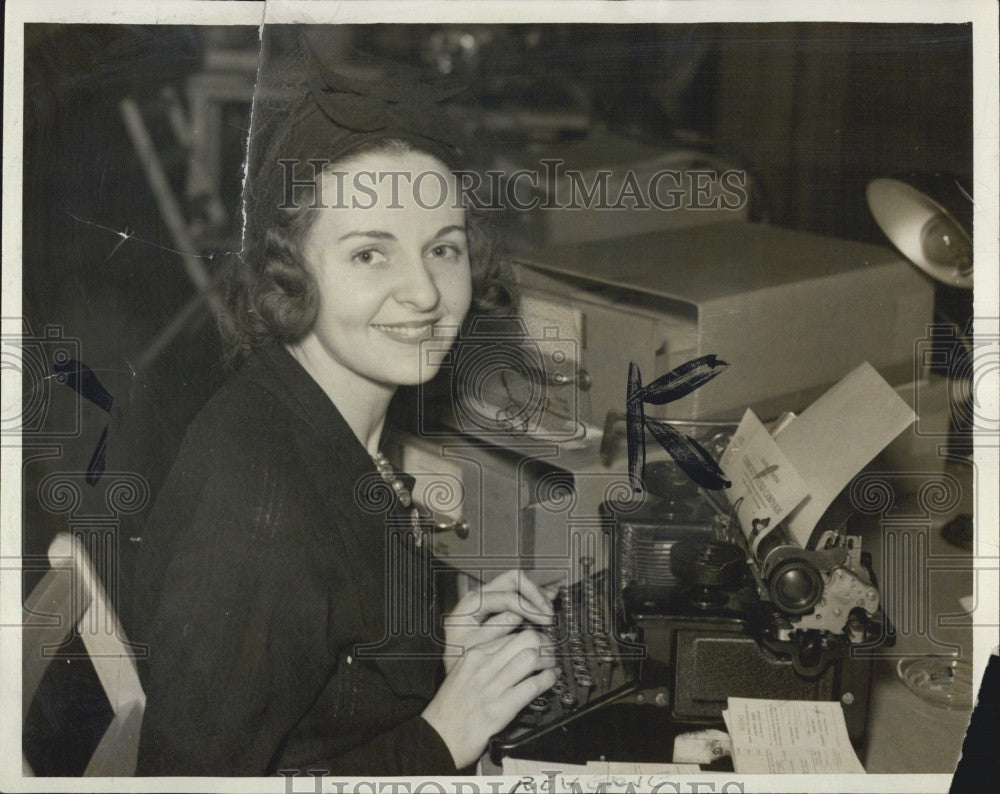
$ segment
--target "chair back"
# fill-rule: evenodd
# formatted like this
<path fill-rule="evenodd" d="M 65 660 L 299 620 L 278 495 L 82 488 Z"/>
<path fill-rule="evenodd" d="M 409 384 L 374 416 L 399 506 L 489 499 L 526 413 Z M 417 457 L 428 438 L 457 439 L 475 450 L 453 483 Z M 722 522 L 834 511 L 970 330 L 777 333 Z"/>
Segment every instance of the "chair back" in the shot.
<path fill-rule="evenodd" d="M 113 719 L 98 745 L 85 771 L 84 776 L 132 776 L 136 768 L 139 734 L 145 702 L 136 666 L 134 648 L 128 643 L 121 625 L 85 548 L 78 538 L 68 533 L 59 533 L 50 544 L 48 555 L 51 568 L 25 601 L 23 612 L 22 653 L 22 718 L 25 718 L 48 666 L 75 633 L 79 635 L 114 713 Z M 31 772 L 26 760 L 23 764 L 26 775 Z"/>

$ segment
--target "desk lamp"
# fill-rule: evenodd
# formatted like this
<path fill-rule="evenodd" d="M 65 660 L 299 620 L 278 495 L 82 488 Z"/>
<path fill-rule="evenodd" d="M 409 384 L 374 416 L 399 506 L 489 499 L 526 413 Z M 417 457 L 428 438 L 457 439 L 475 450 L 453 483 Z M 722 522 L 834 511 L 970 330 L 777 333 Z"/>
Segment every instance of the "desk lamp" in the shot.
<path fill-rule="evenodd" d="M 882 231 L 905 257 L 935 281 L 958 290 L 973 290 L 973 250 L 970 236 L 946 209 L 929 197 L 907 184 L 893 179 L 879 178 L 868 184 L 866 195 L 869 208 Z M 937 313 L 954 327 L 967 358 L 965 365 L 949 370 L 950 391 L 954 394 L 956 404 L 967 408 L 971 403 L 973 350 L 969 337 L 957 321 L 946 314 L 939 304 Z M 967 551 L 972 551 L 972 515 L 962 514 L 943 526 L 942 534 L 947 541 Z"/>
<path fill-rule="evenodd" d="M 937 202 L 905 183 L 893 179 L 879 178 L 868 184 L 866 194 L 868 206 L 880 228 L 905 257 L 933 279 L 949 286 L 972 290 L 973 283 L 972 240 L 960 224 Z"/>
<path fill-rule="evenodd" d="M 866 197 L 869 208 L 882 231 L 904 256 L 932 279 L 948 287 L 971 291 L 973 287 L 973 250 L 970 236 L 945 208 L 907 183 L 880 177 L 867 186 Z M 967 660 L 955 658 L 918 657 L 901 659 L 897 671 L 904 683 L 924 700 L 945 708 L 971 708 L 972 696 L 971 665 Z M 949 371 L 950 386 L 958 405 L 970 405 L 973 353 L 971 341 L 961 325 L 938 306 L 936 313 L 953 326 L 967 357 L 966 365 Z M 946 541 L 972 553 L 973 521 L 970 514 L 961 514 L 942 527 L 942 535 Z"/>

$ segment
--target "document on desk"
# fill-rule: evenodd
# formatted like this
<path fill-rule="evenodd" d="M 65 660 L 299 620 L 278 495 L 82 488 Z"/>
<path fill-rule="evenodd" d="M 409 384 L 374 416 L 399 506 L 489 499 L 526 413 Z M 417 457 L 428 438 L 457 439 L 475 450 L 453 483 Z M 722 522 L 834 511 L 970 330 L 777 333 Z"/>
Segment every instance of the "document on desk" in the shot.
<path fill-rule="evenodd" d="M 841 704 L 835 701 L 786 701 L 730 697 L 723 715 L 732 743 L 732 754 L 735 771 L 739 773 L 796 774 L 840 774 L 865 772 L 850 742 Z"/>

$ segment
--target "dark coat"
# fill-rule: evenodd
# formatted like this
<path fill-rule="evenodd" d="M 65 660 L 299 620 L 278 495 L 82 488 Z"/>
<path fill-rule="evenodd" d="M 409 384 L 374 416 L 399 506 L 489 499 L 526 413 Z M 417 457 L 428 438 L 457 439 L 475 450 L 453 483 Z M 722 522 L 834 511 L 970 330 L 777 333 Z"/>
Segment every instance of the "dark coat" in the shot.
<path fill-rule="evenodd" d="M 286 350 L 277 348 L 258 352 L 208 403 L 191 425 L 143 537 L 137 577 L 138 626 L 144 626 L 150 653 L 143 676 L 147 699 L 140 744 L 138 775 L 269 775 L 285 770 L 326 770 L 344 775 L 398 775 L 453 774 L 457 771 L 442 738 L 419 716 L 434 693 L 440 677 L 440 647 L 430 636 L 438 622 L 430 586 L 430 556 L 415 545 L 399 508 L 375 470 L 372 460 L 323 391 Z M 409 592 L 399 583 L 413 581 Z"/>

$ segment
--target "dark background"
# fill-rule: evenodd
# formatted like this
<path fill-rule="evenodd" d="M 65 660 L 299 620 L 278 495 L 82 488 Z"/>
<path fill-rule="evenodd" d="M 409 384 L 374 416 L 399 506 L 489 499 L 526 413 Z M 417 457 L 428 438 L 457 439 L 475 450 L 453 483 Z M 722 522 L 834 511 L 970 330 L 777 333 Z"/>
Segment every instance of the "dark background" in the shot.
<path fill-rule="evenodd" d="M 783 24 L 690 25 L 367 26 L 335 32 L 336 41 L 460 78 L 470 86 L 470 112 L 564 111 L 618 135 L 658 146 L 698 148 L 747 170 L 755 180 L 751 216 L 774 224 L 884 244 L 864 201 L 864 186 L 876 176 L 894 176 L 926 190 L 971 229 L 972 159 L 972 66 L 971 25 Z M 201 213 L 196 198 L 184 197 L 189 151 L 171 134 L 159 92 L 168 86 L 183 94 L 189 80 L 209 68 L 209 51 L 255 53 L 256 28 L 29 25 L 25 28 L 23 256 L 23 318 L 38 339 L 51 327 L 79 342 L 80 358 L 114 399 L 110 414 L 58 383 L 24 385 L 47 390 L 44 426 L 57 432 L 77 409 L 81 420 L 53 457 L 35 457 L 43 439 L 25 439 L 23 547 L 27 558 L 42 559 L 52 535 L 74 518 L 41 509 L 34 489 L 49 471 L 86 471 L 107 426 L 106 472 L 87 498 L 103 505 L 102 487 L 114 472 L 137 472 L 149 482 L 151 498 L 167 470 L 187 424 L 220 382 L 218 337 L 207 311 L 197 312 L 181 333 L 143 370 L 136 365 L 157 334 L 195 294 L 122 123 L 118 102 L 129 96 L 139 101 L 170 179 L 190 219 Z M 73 703 L 82 719 L 60 719 L 59 698 L 72 698 L 70 683 L 50 683 L 26 736 L 37 745 L 32 760 L 38 773 L 77 773 L 107 719 L 106 704 Z M 219 196 L 233 220 L 248 105 L 230 101 L 222 110 Z M 207 271 L 215 275 L 231 241 L 229 224 L 217 225 L 198 238 Z M 268 30 L 267 54 L 279 53 L 296 37 L 295 29 Z M 141 522 L 142 511 L 120 521 L 119 548 Z M 531 130 L 514 130 L 508 143 L 532 137 Z M 38 572 L 25 574 L 25 591 L 37 581 Z"/>

